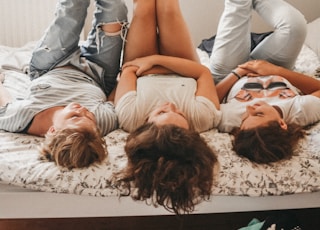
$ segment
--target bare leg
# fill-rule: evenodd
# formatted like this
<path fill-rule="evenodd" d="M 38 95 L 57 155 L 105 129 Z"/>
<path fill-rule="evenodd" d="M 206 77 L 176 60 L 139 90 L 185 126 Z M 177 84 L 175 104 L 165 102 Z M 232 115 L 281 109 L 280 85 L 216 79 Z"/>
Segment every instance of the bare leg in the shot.
<path fill-rule="evenodd" d="M 157 24 L 156 19 L 155 0 L 134 0 L 134 9 L 132 21 L 129 30 L 126 41 L 127 40 L 124 52 L 124 63 L 132 60 L 139 57 L 149 56 L 150 55 L 159 53 L 158 49 L 157 40 Z"/>
<path fill-rule="evenodd" d="M 117 23 L 111 23 L 105 24 L 102 26 L 102 30 L 108 34 L 111 33 L 111 34 L 114 33 L 119 32 L 121 29 L 122 24 L 121 26 L 121 24 L 116 22 Z"/>
<path fill-rule="evenodd" d="M 160 53 L 164 55 L 179 57 L 188 59 L 200 62 L 188 28 L 181 11 L 179 3 L 179 0 L 156 0 L 157 19 L 159 32 L 159 41 Z"/>

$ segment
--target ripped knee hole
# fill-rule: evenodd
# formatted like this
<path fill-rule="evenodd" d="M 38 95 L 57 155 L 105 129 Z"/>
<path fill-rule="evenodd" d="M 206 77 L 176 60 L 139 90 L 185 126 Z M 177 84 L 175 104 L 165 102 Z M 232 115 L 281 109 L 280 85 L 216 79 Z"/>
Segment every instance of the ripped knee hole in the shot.
<path fill-rule="evenodd" d="M 122 23 L 118 22 L 113 22 L 111 23 L 105 23 L 98 26 L 103 32 L 104 30 L 105 35 L 110 36 L 115 36 L 121 34 L 122 26 L 123 26 Z"/>

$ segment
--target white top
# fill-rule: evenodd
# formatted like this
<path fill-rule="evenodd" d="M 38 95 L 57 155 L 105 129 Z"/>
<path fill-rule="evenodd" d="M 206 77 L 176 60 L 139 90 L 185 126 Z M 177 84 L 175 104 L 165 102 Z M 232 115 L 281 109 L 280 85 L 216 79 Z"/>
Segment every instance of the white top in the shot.
<path fill-rule="evenodd" d="M 129 132 L 133 131 L 140 126 L 145 123 L 151 111 L 153 111 L 156 107 L 165 103 L 166 102 L 172 102 L 186 115 L 189 125 L 199 132 L 206 131 L 214 127 L 216 127 L 220 120 L 221 112 L 217 110 L 213 102 L 202 96 L 195 96 L 197 86 L 197 82 L 192 78 L 181 77 L 177 75 L 148 75 L 137 79 L 137 91 L 131 91 L 122 96 L 118 102 L 115 108 L 118 118 L 120 128 L 121 128 Z"/>
<path fill-rule="evenodd" d="M 221 105 L 220 109 L 222 113 L 222 118 L 218 126 L 218 129 L 223 132 L 231 132 L 233 128 L 240 127 L 242 121 L 241 116 L 245 113 L 247 105 L 251 105 L 257 102 L 262 100 L 272 105 L 276 105 L 281 109 L 283 116 L 284 121 L 288 123 L 295 123 L 299 125 L 304 126 L 315 123 L 320 120 L 320 98 L 310 95 L 299 95 L 297 89 L 293 86 L 286 80 L 284 80 L 288 87 L 294 91 L 297 95 L 293 97 L 284 99 L 278 97 L 272 97 L 256 98 L 252 100 L 244 102 L 241 102 L 235 99 L 235 95 L 239 92 L 244 83 L 247 82 L 247 78 L 241 78 L 232 88 L 228 96 L 227 95 L 226 103 L 222 104 Z"/>

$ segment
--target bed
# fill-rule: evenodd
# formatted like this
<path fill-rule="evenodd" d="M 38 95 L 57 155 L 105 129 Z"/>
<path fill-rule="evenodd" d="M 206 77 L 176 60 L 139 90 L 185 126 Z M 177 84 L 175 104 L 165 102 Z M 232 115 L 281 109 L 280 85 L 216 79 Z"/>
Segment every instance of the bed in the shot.
<path fill-rule="evenodd" d="M 108 148 L 108 157 L 102 164 L 94 165 L 84 169 L 78 169 L 68 170 L 57 167 L 53 162 L 40 162 L 37 147 L 43 138 L 24 134 L 8 133 L 0 130 L 0 229 L 138 229 L 206 229 L 237 229 L 246 225 L 253 218 L 264 220 L 267 216 L 274 215 L 287 211 L 294 213 L 301 223 L 302 229 L 316 229 L 320 222 L 320 121 L 308 129 L 306 138 L 300 141 L 295 150 L 295 155 L 291 160 L 268 165 L 258 165 L 237 156 L 231 149 L 232 136 L 213 129 L 201 134 L 218 155 L 219 167 L 218 171 L 215 175 L 211 199 L 198 205 L 193 213 L 179 217 L 167 211 L 162 207 L 155 207 L 144 202 L 133 201 L 130 197 L 120 197 L 127 189 L 112 183 L 112 174 L 126 166 L 126 157 L 123 147 L 128 134 L 120 129 L 113 131 L 105 137 Z M 27 74 L 29 57 L 36 42 L 31 42 L 19 48 L 0 46 L 0 70 L 5 76 L 4 85 L 17 97 L 23 97 L 23 89 L 28 86 L 29 79 Z M 320 75 L 320 67 L 319 40 L 309 33 L 295 66 L 295 70 L 317 77 Z M 197 49 L 201 62 L 205 65 L 209 64 L 207 52 Z M 308 25 L 311 32 L 320 27 L 320 20 L 316 20 Z"/>

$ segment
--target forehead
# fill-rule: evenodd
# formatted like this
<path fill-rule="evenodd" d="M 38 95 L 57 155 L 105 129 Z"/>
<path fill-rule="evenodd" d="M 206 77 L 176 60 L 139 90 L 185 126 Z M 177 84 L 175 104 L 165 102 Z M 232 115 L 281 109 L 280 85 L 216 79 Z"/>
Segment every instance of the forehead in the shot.
<path fill-rule="evenodd" d="M 156 115 L 156 119 L 166 121 L 174 121 L 185 120 L 185 118 L 179 114 L 177 113 L 171 112 L 167 112 L 165 113 L 160 113 Z"/>
<path fill-rule="evenodd" d="M 260 76 L 253 78 L 248 78 L 251 79 L 256 79 L 261 82 L 273 81 L 283 81 L 284 78 L 280 76 L 276 75 L 272 75 L 268 76 Z"/>
<path fill-rule="evenodd" d="M 95 130 L 96 128 L 96 126 L 94 122 L 88 119 L 84 118 L 76 121 L 69 120 L 63 123 L 65 129 L 66 128 L 70 128 L 81 131 L 89 131 L 91 132 Z"/>

